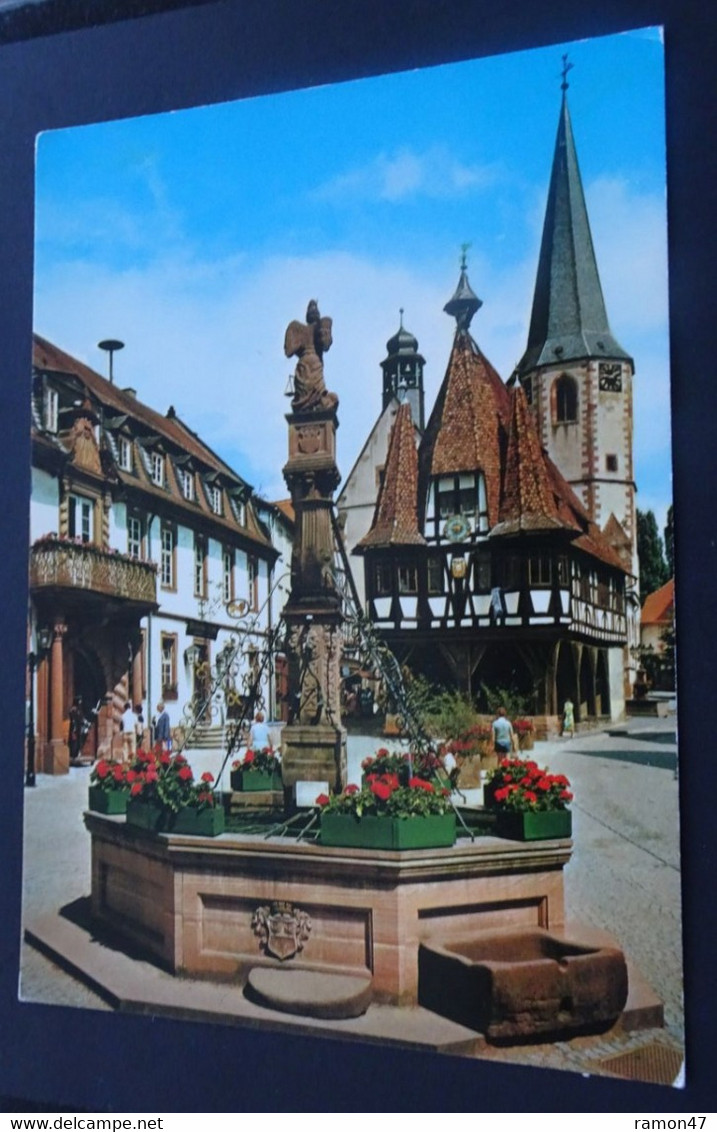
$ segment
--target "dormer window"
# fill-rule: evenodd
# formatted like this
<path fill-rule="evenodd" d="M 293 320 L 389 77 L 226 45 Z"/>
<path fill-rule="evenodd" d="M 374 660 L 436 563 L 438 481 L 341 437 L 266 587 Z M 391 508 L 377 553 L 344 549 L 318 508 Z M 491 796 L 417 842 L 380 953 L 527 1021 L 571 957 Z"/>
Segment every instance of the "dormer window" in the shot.
<path fill-rule="evenodd" d="M 194 479 L 194 475 L 190 470 L 183 468 L 178 471 L 178 480 L 183 498 L 188 501 L 194 501 L 195 497 Z"/>
<path fill-rule="evenodd" d="M 132 471 L 132 447 L 130 439 L 120 435 L 117 439 L 118 463 L 121 470 L 128 471 Z"/>
<path fill-rule="evenodd" d="M 156 485 L 161 487 L 165 487 L 165 462 L 164 455 L 156 451 L 150 452 L 150 474 L 152 482 Z"/>
<path fill-rule="evenodd" d="M 58 429 L 59 401 L 57 390 L 45 385 L 43 392 L 43 428 L 50 432 L 56 433 Z"/>
<path fill-rule="evenodd" d="M 217 484 L 208 485 L 207 492 L 210 506 L 213 513 L 217 515 L 222 515 L 222 494 L 221 489 Z"/>

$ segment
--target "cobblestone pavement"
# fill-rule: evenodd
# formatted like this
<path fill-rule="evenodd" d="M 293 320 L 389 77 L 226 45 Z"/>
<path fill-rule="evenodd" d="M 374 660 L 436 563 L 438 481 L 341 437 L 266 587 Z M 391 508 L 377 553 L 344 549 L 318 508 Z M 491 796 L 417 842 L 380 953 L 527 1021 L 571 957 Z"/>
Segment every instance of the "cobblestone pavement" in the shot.
<path fill-rule="evenodd" d="M 574 854 L 564 874 L 567 917 L 611 932 L 665 1004 L 665 1029 L 625 1033 L 618 1027 L 602 1036 L 507 1048 L 487 1047 L 481 1058 L 585 1072 L 601 1072 L 601 1059 L 658 1041 L 680 1051 L 683 1047 L 681 924 L 677 759 L 675 715 L 664 718 L 634 719 L 604 732 L 591 732 L 568 739 L 536 744 L 533 756 L 539 763 L 568 776 L 574 789 L 573 822 Z M 82 819 L 90 770 L 74 768 L 66 778 L 39 776 L 37 788 L 26 791 L 24 917 L 50 912 L 90 892 L 89 842 Z M 30 1000 L 104 1010 L 110 1009 L 100 998 L 33 949 L 23 945 L 21 997 Z M 349 779 L 358 780 L 361 760 L 379 745 L 375 738 L 351 735 L 349 739 Z M 192 752 L 190 760 L 197 773 L 209 768 L 216 775 L 221 764 L 220 752 Z M 477 792 L 469 792 L 469 801 L 477 800 Z"/>

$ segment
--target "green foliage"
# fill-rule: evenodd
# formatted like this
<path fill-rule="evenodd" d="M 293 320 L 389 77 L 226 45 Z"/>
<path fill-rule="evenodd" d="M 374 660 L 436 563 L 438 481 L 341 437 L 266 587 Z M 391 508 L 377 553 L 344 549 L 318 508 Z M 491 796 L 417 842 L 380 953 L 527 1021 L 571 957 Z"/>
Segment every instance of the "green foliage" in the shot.
<path fill-rule="evenodd" d="M 666 525 L 664 529 L 664 536 L 665 554 L 668 573 L 668 577 L 674 577 L 675 570 L 674 563 L 674 517 L 673 506 L 671 503 L 667 512 Z"/>
<path fill-rule="evenodd" d="M 643 602 L 649 593 L 654 592 L 667 582 L 669 576 L 668 567 L 665 561 L 663 544 L 659 533 L 655 516 L 652 511 L 642 512 L 638 509 L 636 513 L 637 517 L 637 549 L 640 573 L 640 597 Z"/>
<path fill-rule="evenodd" d="M 477 724 L 477 714 L 471 699 L 463 693 L 432 684 L 422 676 L 412 676 L 409 686 L 411 700 L 429 735 L 434 738 L 445 739 L 453 739 L 459 737 Z"/>
<path fill-rule="evenodd" d="M 504 707 L 508 718 L 512 720 L 517 717 L 532 714 L 534 710 L 534 695 L 523 693 L 514 688 L 489 687 L 481 682 L 481 690 L 487 706 L 488 712 L 492 715 L 496 715 L 500 707 Z"/>
<path fill-rule="evenodd" d="M 415 777 L 405 786 L 400 785 L 398 774 L 371 775 L 366 785 L 361 788 L 351 784 L 339 795 L 321 795 L 315 800 L 325 813 L 353 814 L 358 820 L 364 815 L 384 815 L 403 818 L 419 817 L 449 813 L 452 807 L 449 799 L 450 793 L 449 789 L 436 788 L 425 780 Z"/>

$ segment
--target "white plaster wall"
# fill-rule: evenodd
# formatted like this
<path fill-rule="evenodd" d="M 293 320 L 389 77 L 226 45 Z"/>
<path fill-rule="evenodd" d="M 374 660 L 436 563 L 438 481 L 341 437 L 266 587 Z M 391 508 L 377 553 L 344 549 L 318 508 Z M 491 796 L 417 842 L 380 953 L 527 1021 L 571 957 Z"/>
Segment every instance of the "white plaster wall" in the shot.
<path fill-rule="evenodd" d="M 359 597 L 364 608 L 366 599 L 363 558 L 352 554 L 353 549 L 370 528 L 374 515 L 378 492 L 377 469 L 385 466 L 391 430 L 398 410 L 398 402 L 394 400 L 389 403 L 376 422 L 336 501 L 337 509 L 344 522 L 344 541 Z"/>
<path fill-rule="evenodd" d="M 57 479 L 43 470 L 33 467 L 31 471 L 30 533 L 31 543 L 43 536 L 59 530 L 59 483 Z"/>
<path fill-rule="evenodd" d="M 608 653 L 608 677 L 609 681 L 611 710 L 610 715 L 611 721 L 616 722 L 625 718 L 625 699 L 624 690 L 625 668 L 625 659 L 623 650 L 618 648 L 609 648 Z"/>

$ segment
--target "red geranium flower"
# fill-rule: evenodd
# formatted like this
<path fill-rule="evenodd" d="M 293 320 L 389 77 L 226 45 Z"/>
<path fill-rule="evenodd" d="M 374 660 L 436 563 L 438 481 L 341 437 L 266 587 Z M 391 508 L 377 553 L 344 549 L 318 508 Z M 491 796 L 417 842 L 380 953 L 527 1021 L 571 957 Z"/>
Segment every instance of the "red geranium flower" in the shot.
<path fill-rule="evenodd" d="M 141 793 L 143 789 L 143 783 L 140 781 L 136 781 L 131 788 L 131 795 L 135 796 Z"/>
<path fill-rule="evenodd" d="M 250 763 L 254 761 L 254 754 L 253 750 L 247 750 L 244 759 L 244 763 Z"/>
<path fill-rule="evenodd" d="M 207 771 L 201 775 L 201 781 L 209 783 L 213 781 L 214 777 L 211 773 Z"/>
<path fill-rule="evenodd" d="M 103 779 L 110 773 L 110 767 L 108 763 L 103 759 L 98 762 L 95 769 L 98 778 Z"/>
<path fill-rule="evenodd" d="M 316 804 L 320 806 L 326 806 L 330 800 L 329 796 L 322 792 L 316 799 Z"/>
<path fill-rule="evenodd" d="M 418 777 L 413 777 L 409 782 L 409 787 L 423 789 L 432 793 L 435 793 L 432 784 Z"/>
<path fill-rule="evenodd" d="M 138 776 L 136 771 L 130 769 L 127 771 L 126 778 L 127 783 L 130 784 L 136 780 Z"/>
<path fill-rule="evenodd" d="M 155 767 L 151 764 L 147 769 L 145 776 L 145 780 L 149 783 L 158 781 L 158 774 Z"/>
<path fill-rule="evenodd" d="M 124 777 L 124 767 L 120 765 L 113 766 L 112 772 L 113 776 L 116 781 L 122 781 Z"/>
<path fill-rule="evenodd" d="M 348 795 L 353 794 L 358 792 L 359 788 L 356 784 L 349 784 L 346 788 L 345 793 Z"/>
<path fill-rule="evenodd" d="M 392 792 L 392 788 L 386 783 L 380 780 L 372 782 L 370 788 L 372 793 L 381 800 L 386 801 L 390 796 Z"/>
<path fill-rule="evenodd" d="M 184 781 L 190 780 L 194 777 L 191 768 L 187 765 L 183 765 L 180 769 L 178 773 L 178 777 Z"/>

